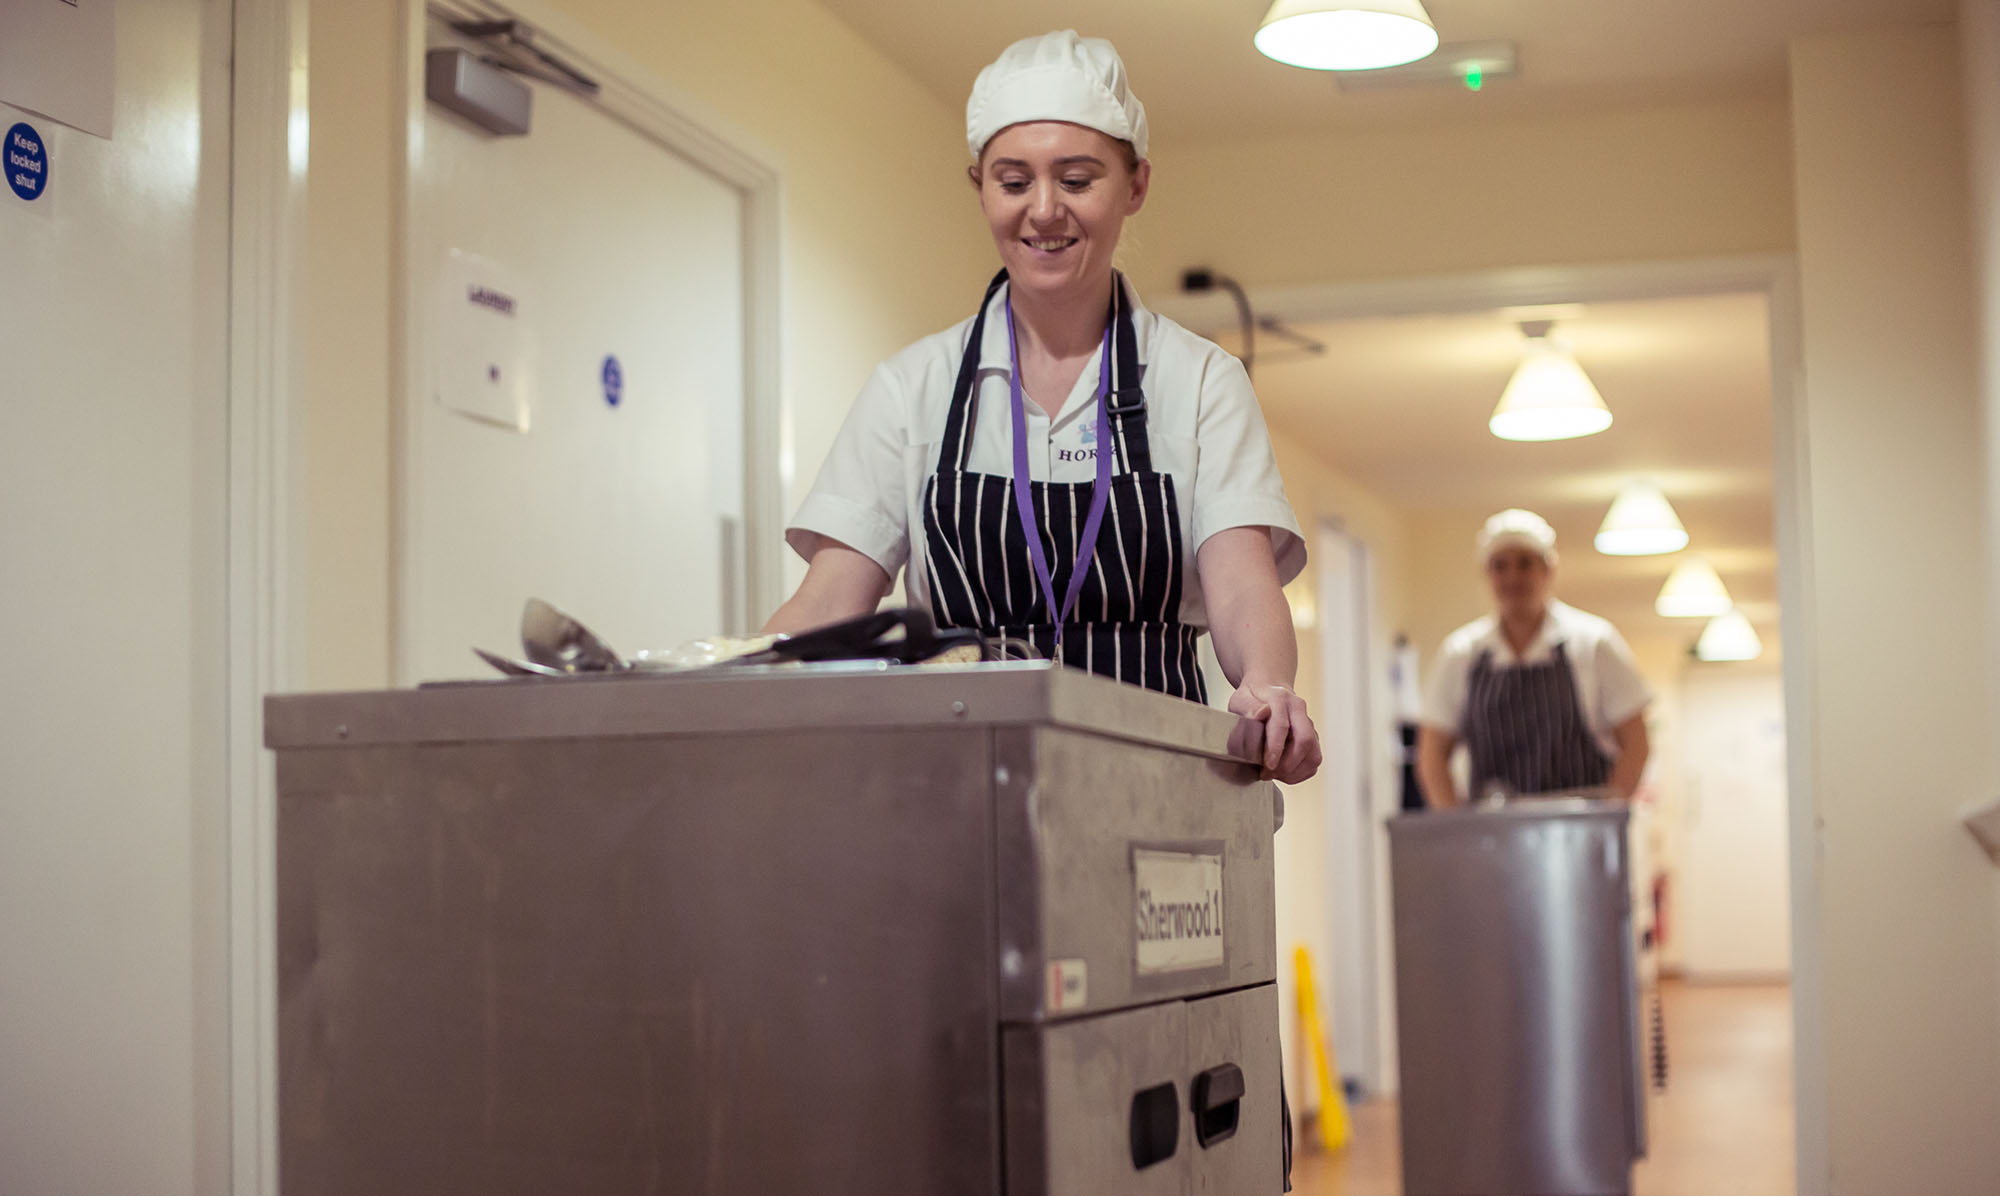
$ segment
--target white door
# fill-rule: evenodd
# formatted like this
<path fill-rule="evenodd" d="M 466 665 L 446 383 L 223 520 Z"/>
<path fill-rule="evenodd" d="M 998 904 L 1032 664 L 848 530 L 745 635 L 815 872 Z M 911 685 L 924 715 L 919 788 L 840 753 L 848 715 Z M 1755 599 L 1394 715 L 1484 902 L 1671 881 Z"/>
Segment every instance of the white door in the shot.
<path fill-rule="evenodd" d="M 0 185 L 0 624 L 8 628 L 0 740 L 0 1193 L 46 1196 L 211 1192 L 228 1167 L 225 755 L 230 58 L 231 6 L 198 0 L 152 0 L 116 6 L 114 137 L 104 140 L 0 103 L 0 134 L 22 123 L 35 131 L 48 185 L 31 202 Z"/>
<path fill-rule="evenodd" d="M 1377 842 L 1380 820 L 1373 797 L 1373 741 L 1369 732 L 1372 669 L 1370 663 L 1369 557 L 1364 543 L 1334 526 L 1321 526 L 1312 552 L 1317 572 L 1318 623 L 1324 708 L 1317 713 L 1325 762 L 1320 779 L 1325 799 L 1327 864 L 1332 910 L 1332 955 L 1327 993 L 1329 1026 L 1342 1077 L 1357 1080 L 1365 1090 L 1380 1091 L 1384 1086 L 1379 1054 L 1377 900 Z"/>
<path fill-rule="evenodd" d="M 1682 690 L 1682 737 L 1685 825 L 1682 841 L 1682 895 L 1678 903 L 1683 963 L 1689 975 L 1698 978 L 1769 978 L 1789 973 L 1789 909 L 1786 738 L 1782 680 L 1778 674 L 1705 673 L 1697 668 L 1688 675 Z"/>
<path fill-rule="evenodd" d="M 474 645 L 514 653 L 523 599 L 538 595 L 568 610 L 626 654 L 732 628 L 743 621 L 736 537 L 744 507 L 744 194 L 591 100 L 552 83 L 523 80 L 532 90 L 532 132 L 498 137 L 435 104 L 427 104 L 413 164 L 410 257 L 416 362 L 407 414 L 399 655 L 404 681 L 486 674 L 467 649 Z M 526 408 L 524 426 L 509 427 L 477 415 L 483 382 Z M 432 19 L 426 38 L 431 45 L 477 45 Z"/>

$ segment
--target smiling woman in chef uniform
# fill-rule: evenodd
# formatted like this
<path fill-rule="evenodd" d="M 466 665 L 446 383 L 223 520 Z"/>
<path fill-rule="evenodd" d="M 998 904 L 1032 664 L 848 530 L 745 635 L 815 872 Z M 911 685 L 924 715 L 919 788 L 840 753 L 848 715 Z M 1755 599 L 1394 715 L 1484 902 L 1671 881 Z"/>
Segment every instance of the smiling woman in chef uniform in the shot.
<path fill-rule="evenodd" d="M 1297 783 L 1316 772 L 1322 752 L 1305 704 L 1292 690 L 1298 651 L 1281 585 L 1304 567 L 1305 545 L 1285 495 L 1256 398 L 1242 364 L 1214 344 L 1147 310 L 1113 262 L 1123 223 L 1145 204 L 1151 180 L 1145 112 L 1111 43 L 1065 31 L 1016 42 L 980 73 L 967 105 L 968 171 L 1002 265 L 973 316 L 882 362 L 861 391 L 786 539 L 810 564 L 800 588 L 772 617 L 765 630 L 791 633 L 874 610 L 902 567 L 911 604 L 929 607 L 938 623 L 1031 641 L 1044 657 L 1189 700 L 1207 701 L 1195 645 L 1205 629 L 1233 686 L 1228 709 L 1262 723 L 1262 760 L 1270 776 Z"/>

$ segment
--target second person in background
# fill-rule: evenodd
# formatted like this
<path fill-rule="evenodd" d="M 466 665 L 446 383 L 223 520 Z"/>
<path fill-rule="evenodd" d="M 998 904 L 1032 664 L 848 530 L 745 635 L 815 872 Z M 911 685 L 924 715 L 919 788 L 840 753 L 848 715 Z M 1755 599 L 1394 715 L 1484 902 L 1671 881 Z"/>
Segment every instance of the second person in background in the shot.
<path fill-rule="evenodd" d="M 1622 637 L 1608 621 L 1555 600 L 1551 592 L 1557 558 L 1553 528 L 1532 512 L 1511 508 L 1489 518 L 1478 538 L 1479 555 L 1493 596 L 1495 611 L 1456 630 L 1445 641 L 1425 694 L 1418 740 L 1418 780 L 1429 805 L 1455 806 L 1463 800 L 1451 772 L 1451 754 L 1461 742 L 1468 749 L 1471 798 L 1566 793 L 1629 798 L 1637 787 L 1650 749 L 1644 717 L 1651 696 Z"/>

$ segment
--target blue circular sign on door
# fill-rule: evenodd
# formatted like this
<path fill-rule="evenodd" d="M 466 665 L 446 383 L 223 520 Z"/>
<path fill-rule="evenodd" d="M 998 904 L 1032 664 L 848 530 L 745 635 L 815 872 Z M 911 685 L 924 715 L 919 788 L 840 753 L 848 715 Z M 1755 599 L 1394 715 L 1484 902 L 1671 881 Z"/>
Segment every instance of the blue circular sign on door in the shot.
<path fill-rule="evenodd" d="M 25 123 L 15 123 L 6 134 L 4 148 L 5 177 L 10 188 L 23 200 L 34 201 L 46 190 L 49 174 L 49 160 L 42 137 L 33 127 Z"/>
<path fill-rule="evenodd" d="M 606 355 L 601 370 L 601 379 L 605 401 L 614 408 L 618 406 L 622 398 L 623 382 L 621 365 L 615 355 Z"/>

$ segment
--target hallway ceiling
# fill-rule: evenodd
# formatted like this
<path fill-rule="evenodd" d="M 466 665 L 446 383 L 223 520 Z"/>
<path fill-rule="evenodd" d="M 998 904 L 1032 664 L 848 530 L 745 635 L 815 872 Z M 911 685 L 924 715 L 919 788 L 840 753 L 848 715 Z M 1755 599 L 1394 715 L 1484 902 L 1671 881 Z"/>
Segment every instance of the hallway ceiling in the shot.
<path fill-rule="evenodd" d="M 961 111 L 976 73 L 1012 40 L 1066 27 L 1114 41 L 1148 110 L 1156 147 L 1168 153 L 1176 140 L 1336 130 L 1404 123 L 1450 123 L 1698 100 L 1785 94 L 1788 40 L 1799 35 L 1954 20 L 1954 0 L 1425 0 L 1444 43 L 1510 40 L 1519 48 L 1520 73 L 1473 94 L 1454 84 L 1346 91 L 1328 74 L 1281 65 L 1258 55 L 1250 42 L 1268 0 L 1015 0 L 1003 5 L 957 3 L 941 6 L 933 0 L 820 0 L 823 5 L 931 91 L 948 110 Z"/>
<path fill-rule="evenodd" d="M 1477 593 L 1471 539 L 1486 516 L 1507 505 L 1533 508 L 1555 526 L 1561 560 L 1558 594 L 1610 619 L 1635 640 L 1660 636 L 1692 642 L 1702 622 L 1656 616 L 1652 599 L 1679 556 L 1613 557 L 1596 553 L 1591 541 L 1619 487 L 1643 477 L 1661 484 L 1691 536 L 1690 550 L 1710 557 L 1737 602 L 1768 640 L 1777 628 L 1770 358 L 1766 300 L 1757 294 L 1574 304 L 1561 310 L 1556 330 L 1601 392 L 1614 415 L 1613 427 L 1598 435 L 1547 443 L 1504 442 L 1487 431 L 1487 418 L 1522 354 L 1518 311 L 1353 320 L 1299 325 L 1297 330 L 1328 346 L 1318 357 L 1260 335 L 1253 378 L 1276 438 L 1298 437 L 1408 518 L 1421 541 L 1463 543 L 1467 590 Z M 1236 335 L 1211 328 L 1209 333 L 1233 352 L 1241 346 Z"/>

